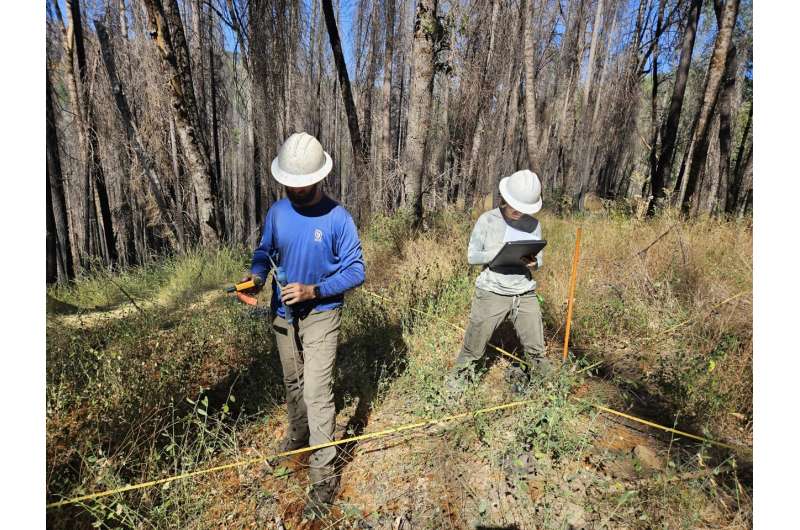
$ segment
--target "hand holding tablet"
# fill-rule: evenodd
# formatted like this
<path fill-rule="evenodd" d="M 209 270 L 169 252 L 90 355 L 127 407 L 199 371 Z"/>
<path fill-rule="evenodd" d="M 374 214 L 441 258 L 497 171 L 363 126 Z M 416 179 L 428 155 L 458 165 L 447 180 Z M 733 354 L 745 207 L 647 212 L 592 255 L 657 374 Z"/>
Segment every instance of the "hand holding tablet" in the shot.
<path fill-rule="evenodd" d="M 528 266 L 524 258 L 533 259 L 547 244 L 546 240 L 524 240 L 522 241 L 507 241 L 498 253 L 489 264 L 489 268 L 509 267 Z"/>

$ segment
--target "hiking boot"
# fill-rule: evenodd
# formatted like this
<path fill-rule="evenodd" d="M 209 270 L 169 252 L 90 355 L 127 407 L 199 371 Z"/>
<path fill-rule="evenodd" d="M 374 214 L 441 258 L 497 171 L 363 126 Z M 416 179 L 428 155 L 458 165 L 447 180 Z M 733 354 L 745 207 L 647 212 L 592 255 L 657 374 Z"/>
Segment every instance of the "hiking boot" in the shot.
<path fill-rule="evenodd" d="M 281 453 L 295 450 L 303 448 L 308 446 L 309 437 L 299 438 L 294 437 L 291 433 L 287 433 L 287 435 L 279 442 L 277 450 Z"/>
<path fill-rule="evenodd" d="M 291 430 L 279 441 L 276 449 L 276 453 L 283 453 L 307 447 L 309 440 L 307 436 L 304 438 L 297 438 L 293 436 Z M 279 456 L 269 460 L 268 463 L 273 466 L 286 461 L 288 459 L 293 457 L 289 456 Z"/>
<path fill-rule="evenodd" d="M 557 374 L 558 370 L 556 365 L 549 359 L 545 357 L 538 357 L 528 360 L 532 373 L 535 374 L 540 379 L 546 380 L 551 378 Z"/>
<path fill-rule="evenodd" d="M 470 368 L 460 368 L 456 367 L 449 371 L 444 380 L 444 386 L 445 392 L 448 396 L 453 397 L 459 396 L 464 393 L 469 385 L 473 380 L 473 375 Z"/>
<path fill-rule="evenodd" d="M 523 395 L 527 389 L 530 383 L 530 378 L 527 372 L 523 368 L 513 365 L 507 368 L 504 375 L 504 379 L 510 386 L 512 393 L 516 395 Z"/>
<path fill-rule="evenodd" d="M 310 468 L 309 477 L 311 481 L 311 487 L 308 494 L 309 499 L 303 511 L 303 518 L 309 520 L 320 519 L 326 517 L 330 512 L 335 496 L 339 481 L 339 477 L 335 475 L 332 467 L 320 469 L 316 468 Z"/>

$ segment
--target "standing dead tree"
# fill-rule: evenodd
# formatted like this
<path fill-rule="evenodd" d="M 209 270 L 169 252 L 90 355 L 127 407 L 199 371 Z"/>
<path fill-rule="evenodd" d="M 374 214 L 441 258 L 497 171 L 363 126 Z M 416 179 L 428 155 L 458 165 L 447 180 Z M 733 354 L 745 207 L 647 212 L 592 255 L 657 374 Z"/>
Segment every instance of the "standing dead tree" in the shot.
<path fill-rule="evenodd" d="M 655 172 L 651 177 L 651 186 L 653 199 L 648 207 L 648 211 L 651 215 L 655 212 L 656 206 L 665 198 L 665 180 L 671 169 L 674 155 L 678 129 L 694 46 L 698 22 L 702 5 L 702 0 L 691 0 L 686 16 L 686 21 L 683 33 L 679 63 L 667 114 L 661 132 L 661 148 L 657 163 Z"/>
<path fill-rule="evenodd" d="M 345 107 L 345 111 L 355 165 L 357 202 L 356 206 L 357 220 L 368 214 L 368 187 L 366 171 L 366 160 L 368 156 L 368 151 L 364 140 L 361 135 L 356 108 L 342 50 L 341 43 L 331 0 L 322 0 L 322 6 L 330 43 L 334 58 L 339 82 L 342 92 L 342 100 Z"/>
<path fill-rule="evenodd" d="M 426 137 L 429 128 L 434 72 L 434 44 L 441 30 L 437 18 L 437 0 L 419 0 L 414 23 L 413 58 L 413 75 L 410 91 L 410 105 L 408 117 L 408 128 L 404 160 L 405 188 L 404 202 L 413 208 L 417 222 L 421 222 L 423 213 L 422 206 L 422 189 L 424 177 Z"/>
<path fill-rule="evenodd" d="M 386 10 L 385 25 L 384 57 L 383 70 L 382 95 L 381 130 L 381 148 L 379 152 L 379 167 L 378 199 L 380 204 L 384 205 L 384 186 L 385 174 L 391 170 L 392 150 L 391 127 L 391 89 L 393 72 L 395 9 L 395 0 L 384 0 Z"/>
<path fill-rule="evenodd" d="M 135 125 L 125 91 L 117 73 L 111 42 L 104 24 L 99 20 L 94 21 L 100 45 L 102 57 L 111 87 L 121 124 L 126 133 L 129 144 L 143 169 L 152 193 L 162 217 L 168 224 L 174 237 L 173 247 L 178 247 L 178 243 L 183 244 L 182 231 L 175 220 L 175 215 L 183 215 L 168 200 L 163 191 L 163 186 L 159 177 L 154 163 L 146 151 L 139 133 Z"/>
<path fill-rule="evenodd" d="M 748 146 L 748 138 L 752 142 L 752 138 L 749 138 L 752 125 L 753 106 L 751 102 L 747 120 L 737 152 L 736 161 L 731 177 L 730 183 L 727 189 L 725 208 L 725 213 L 734 214 L 740 210 L 743 202 L 740 197 L 743 185 L 743 177 L 749 165 L 752 172 L 752 145 Z"/>
<path fill-rule="evenodd" d="M 718 178 L 713 181 L 711 188 L 708 192 L 704 208 L 705 213 L 713 213 L 726 210 L 727 191 L 730 185 L 731 176 L 730 172 L 731 166 L 731 148 L 733 127 L 732 118 L 735 102 L 736 74 L 738 67 L 738 60 L 737 47 L 732 38 L 728 48 L 725 64 L 725 70 L 721 84 L 719 100 L 719 127 L 718 138 L 720 154 L 718 169 Z M 723 9 L 722 0 L 714 0 L 715 14 L 717 18 L 718 26 L 721 26 Z"/>
<path fill-rule="evenodd" d="M 46 73 L 46 121 L 47 181 L 47 283 L 68 281 L 74 277 L 73 258 L 69 234 L 69 230 L 63 181 L 64 180 L 59 150 L 59 141 L 57 129 L 50 76 L 49 64 Z"/>
<path fill-rule="evenodd" d="M 85 266 L 89 265 L 93 256 L 103 256 L 106 264 L 111 265 L 117 262 L 118 256 L 109 200 L 101 158 L 94 105 L 89 93 L 91 81 L 87 59 L 81 10 L 79 0 L 67 0 L 67 16 L 68 26 L 64 22 L 57 2 L 52 3 L 60 19 L 64 43 L 64 54 L 71 104 L 76 120 L 83 175 L 83 250 L 80 261 Z M 99 204 L 102 227 L 97 218 L 95 193 Z M 77 64 L 77 76 L 75 70 Z"/>
<path fill-rule="evenodd" d="M 707 152 L 711 116 L 717 101 L 723 76 L 725 72 L 734 27 L 739 7 L 739 0 L 726 0 L 722 13 L 720 23 L 706 77 L 701 106 L 696 119 L 696 123 L 690 144 L 685 157 L 686 163 L 685 167 L 679 176 L 680 187 L 677 199 L 683 210 L 688 211 L 692 202 L 693 213 L 697 214 L 700 207 L 700 198 L 696 194 L 699 175 L 703 168 Z"/>
<path fill-rule="evenodd" d="M 191 74 L 188 51 L 176 0 L 166 0 L 166 5 L 160 0 L 144 0 L 150 22 L 150 35 L 159 50 L 163 65 L 168 75 L 171 99 L 182 149 L 186 158 L 197 201 L 201 240 L 205 244 L 218 244 L 219 240 L 217 217 L 214 197 L 212 193 L 211 167 L 207 149 L 197 128 L 199 121 Z"/>

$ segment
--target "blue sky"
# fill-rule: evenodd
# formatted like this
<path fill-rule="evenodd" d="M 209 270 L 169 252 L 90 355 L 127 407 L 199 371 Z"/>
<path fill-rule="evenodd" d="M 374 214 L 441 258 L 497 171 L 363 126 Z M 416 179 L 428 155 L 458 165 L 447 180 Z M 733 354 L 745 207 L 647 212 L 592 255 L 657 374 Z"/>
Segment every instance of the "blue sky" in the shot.
<path fill-rule="evenodd" d="M 355 28 L 358 0 L 339 0 L 339 12 L 338 19 L 340 36 L 350 79 L 354 78 L 355 59 L 354 52 Z M 713 45 L 713 40 L 716 34 L 716 26 L 710 5 L 706 5 L 701 16 L 693 59 L 697 59 L 702 53 Z M 91 25 L 91 19 L 102 13 L 94 10 L 103 8 L 104 2 L 97 0 L 81 0 L 81 4 L 88 13 L 87 20 L 83 21 L 85 26 Z M 663 48 L 659 58 L 660 68 L 662 72 L 669 70 L 677 64 L 679 48 L 675 48 L 672 54 L 667 54 Z M 639 3 L 639 0 L 627 0 L 625 7 L 626 12 L 624 16 L 627 21 L 622 27 L 632 27 Z M 235 44 L 235 37 L 231 29 L 227 25 L 222 24 L 225 40 L 225 49 L 232 50 Z M 310 21 L 313 11 L 313 2 L 318 0 L 302 0 L 302 7 L 305 19 Z M 66 0 L 52 0 L 57 2 L 66 17 Z M 324 40 L 325 46 L 329 46 L 326 34 Z M 745 9 L 749 9 L 749 2 L 745 1 Z M 178 0 L 182 5 L 186 0 Z M 323 22 L 321 26 L 324 31 L 325 26 Z M 666 45 L 666 41 L 662 41 L 662 46 Z M 216 6 L 218 0 L 213 0 Z M 334 0 L 334 6 L 338 3 Z M 135 0 L 138 6 L 139 1 Z"/>
<path fill-rule="evenodd" d="M 356 17 L 358 0 L 339 0 L 340 8 L 338 18 L 339 30 L 346 62 L 351 79 L 353 78 L 355 61 L 353 53 L 354 43 L 354 36 L 353 25 Z M 87 20 L 83 20 L 84 27 L 91 26 L 91 19 L 98 15 L 102 15 L 102 3 L 95 0 L 81 0 L 81 4 L 87 14 Z M 234 33 L 226 24 L 222 24 L 226 50 L 233 50 L 236 41 Z M 303 0 L 302 4 L 307 20 L 311 19 L 313 11 L 313 0 Z M 55 0 L 64 16 L 66 17 L 66 0 Z M 130 0 L 126 0 L 126 4 L 130 6 Z M 324 41 L 328 45 L 327 34 Z M 182 6 L 185 0 L 179 0 Z M 337 2 L 334 0 L 334 7 Z M 322 27 L 325 27 L 323 22 Z"/>

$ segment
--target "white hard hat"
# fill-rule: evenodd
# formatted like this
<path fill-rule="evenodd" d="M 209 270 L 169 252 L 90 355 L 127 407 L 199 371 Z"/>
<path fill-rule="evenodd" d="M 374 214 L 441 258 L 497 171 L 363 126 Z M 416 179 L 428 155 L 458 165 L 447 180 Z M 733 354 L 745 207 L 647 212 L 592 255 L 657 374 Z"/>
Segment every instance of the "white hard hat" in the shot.
<path fill-rule="evenodd" d="M 300 187 L 309 186 L 325 178 L 332 169 L 332 160 L 329 154 L 323 150 L 322 146 L 316 138 L 304 132 L 292 134 L 282 145 L 279 150 L 278 155 L 271 164 L 271 172 L 273 176 L 279 183 L 289 187 Z"/>
<path fill-rule="evenodd" d="M 516 210 L 525 214 L 531 215 L 536 213 L 542 208 L 541 185 L 540 181 L 537 175 L 529 170 L 521 170 L 501 179 L 499 186 L 499 192 L 506 203 Z"/>

